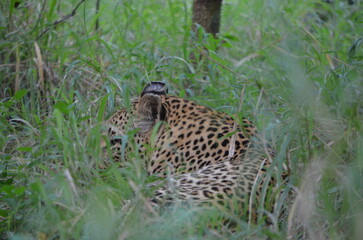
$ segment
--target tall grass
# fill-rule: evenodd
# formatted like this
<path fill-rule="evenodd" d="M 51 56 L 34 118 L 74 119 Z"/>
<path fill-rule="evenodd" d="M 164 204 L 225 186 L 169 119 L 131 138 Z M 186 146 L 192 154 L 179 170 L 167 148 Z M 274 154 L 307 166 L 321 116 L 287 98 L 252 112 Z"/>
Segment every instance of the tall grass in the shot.
<path fill-rule="evenodd" d="M 195 43 L 190 33 L 191 1 L 113 1 L 101 0 L 100 10 L 96 14 L 96 1 L 23 1 L 5 0 L 0 2 L 0 130 L 0 170 L 0 230 L 2 238 L 23 239 L 217 239 L 225 238 L 238 239 L 252 238 L 271 239 L 361 239 L 363 220 L 363 168 L 362 107 L 363 71 L 362 64 L 363 10 L 361 1 L 357 0 L 353 5 L 337 0 L 330 4 L 319 0 L 287 1 L 274 0 L 238 1 L 224 1 L 220 40 L 205 36 Z M 237 219 L 237 232 L 231 232 L 220 224 L 220 211 L 206 208 L 176 208 L 164 213 L 157 212 L 147 204 L 151 191 L 145 185 L 153 179 L 142 171 L 139 155 L 130 156 L 133 160 L 126 168 L 120 169 L 112 165 L 103 172 L 96 168 L 103 161 L 99 148 L 102 137 L 102 122 L 120 107 L 130 107 L 130 97 L 138 95 L 147 81 L 164 81 L 168 84 L 171 94 L 191 99 L 215 109 L 252 119 L 276 150 L 275 165 L 289 164 L 290 172 L 289 182 L 281 184 L 282 192 L 277 198 L 274 212 L 268 213 L 270 225 L 262 220 L 252 225 L 245 219 Z M 188 58 L 192 54 L 201 61 L 193 65 Z M 242 96 L 243 102 L 241 112 L 238 105 Z M 73 16 L 66 19 L 79 4 Z M 215 231 L 209 228 L 210 224 L 217 226 Z M 100 28 L 94 30 L 98 20 Z"/>

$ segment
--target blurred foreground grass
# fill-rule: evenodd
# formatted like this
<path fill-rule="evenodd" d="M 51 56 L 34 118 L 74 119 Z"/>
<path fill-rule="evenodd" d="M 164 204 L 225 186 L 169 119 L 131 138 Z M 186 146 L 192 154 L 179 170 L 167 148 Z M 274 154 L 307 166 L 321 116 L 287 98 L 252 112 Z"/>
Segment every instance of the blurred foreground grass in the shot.
<path fill-rule="evenodd" d="M 353 5 L 337 0 L 329 4 L 319 0 L 285 1 L 277 0 L 225 1 L 222 16 L 221 37 L 217 41 L 206 35 L 200 42 L 194 42 L 190 32 L 191 2 L 185 0 L 117 1 L 101 0 L 100 9 L 96 13 L 96 1 L 51 0 L 31 1 L 3 0 L 0 4 L 0 194 L 0 238 L 25 239 L 207 239 L 247 239 L 359 239 L 363 232 L 363 139 L 362 131 L 363 97 L 363 9 L 361 1 L 357 0 Z M 291 175 L 276 203 L 275 211 L 267 214 L 273 224 L 267 225 L 263 220 L 251 225 L 244 219 L 237 220 L 237 232 L 229 232 L 219 224 L 220 211 L 206 208 L 173 209 L 165 213 L 152 212 L 145 203 L 145 198 L 151 193 L 144 186 L 151 179 L 140 169 L 138 156 L 131 156 L 136 160 L 123 170 L 113 166 L 101 173 L 94 166 L 101 161 L 99 146 L 103 121 L 119 108 L 129 106 L 131 96 L 137 96 L 148 81 L 164 81 L 168 84 L 171 94 L 191 99 L 218 110 L 250 118 L 271 141 L 277 153 L 276 162 L 290 164 Z M 188 57 L 193 53 L 198 60 L 202 49 L 209 50 L 209 55 L 193 66 Z M 58 24 L 53 24 L 71 13 L 80 2 L 74 16 Z M 237 112 L 243 87 L 244 91 L 242 111 Z M 206 226 L 211 223 L 219 227 L 213 231 Z M 290 199 L 286 194 L 292 189 L 295 195 Z"/>

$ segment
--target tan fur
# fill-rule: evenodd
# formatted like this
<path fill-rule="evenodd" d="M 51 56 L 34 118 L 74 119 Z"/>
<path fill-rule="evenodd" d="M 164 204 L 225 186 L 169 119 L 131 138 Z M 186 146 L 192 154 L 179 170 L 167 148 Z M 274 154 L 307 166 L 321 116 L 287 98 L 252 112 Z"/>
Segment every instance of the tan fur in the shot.
<path fill-rule="evenodd" d="M 248 201 L 253 185 L 259 177 L 263 175 L 270 164 L 271 157 L 266 155 L 273 153 L 268 144 L 262 144 L 257 130 L 247 119 L 243 120 L 242 126 L 237 127 L 237 131 L 234 132 L 234 121 L 231 117 L 224 113 L 217 112 L 188 100 L 171 96 L 146 93 L 143 97 L 135 101 L 130 112 L 123 109 L 112 116 L 108 122 L 114 161 L 121 161 L 121 142 L 111 140 L 117 136 L 123 136 L 128 126 L 141 129 L 134 137 L 139 147 L 140 154 L 144 154 L 146 145 L 150 144 L 151 133 L 155 124 L 161 121 L 162 123 L 154 139 L 154 150 L 149 157 L 145 157 L 145 167 L 148 173 L 164 177 L 170 174 L 169 183 L 155 191 L 154 202 L 170 202 L 176 199 L 189 202 L 216 202 L 223 205 L 227 200 L 234 196 L 242 203 Z M 234 151 L 230 157 L 230 146 L 233 133 L 235 134 Z M 262 165 L 264 171 L 259 171 Z"/>

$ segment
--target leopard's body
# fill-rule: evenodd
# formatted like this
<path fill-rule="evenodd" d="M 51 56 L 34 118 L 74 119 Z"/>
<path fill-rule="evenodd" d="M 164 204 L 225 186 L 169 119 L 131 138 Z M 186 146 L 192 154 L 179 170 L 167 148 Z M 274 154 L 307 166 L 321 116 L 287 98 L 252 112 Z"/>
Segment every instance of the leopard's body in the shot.
<path fill-rule="evenodd" d="M 140 154 L 146 159 L 145 166 L 148 173 L 158 175 L 162 177 L 171 176 L 169 184 L 157 189 L 153 200 L 157 202 L 170 201 L 176 198 L 184 201 L 201 202 L 216 202 L 223 205 L 232 196 L 237 196 L 242 202 L 246 202 L 256 180 L 266 169 L 271 163 L 272 151 L 269 146 L 261 140 L 255 127 L 245 118 L 241 127 L 235 120 L 226 114 L 218 112 L 185 99 L 166 95 L 165 86 L 161 83 L 155 82 L 146 87 L 141 97 L 133 102 L 131 110 L 122 109 L 111 117 L 107 123 L 109 127 L 108 132 L 111 138 L 111 147 L 113 151 L 113 160 L 121 161 L 122 142 L 120 136 L 124 135 L 128 129 L 140 128 L 138 132 L 134 134 L 135 143 L 139 145 Z M 146 157 L 147 146 L 151 146 L 154 150 Z"/>

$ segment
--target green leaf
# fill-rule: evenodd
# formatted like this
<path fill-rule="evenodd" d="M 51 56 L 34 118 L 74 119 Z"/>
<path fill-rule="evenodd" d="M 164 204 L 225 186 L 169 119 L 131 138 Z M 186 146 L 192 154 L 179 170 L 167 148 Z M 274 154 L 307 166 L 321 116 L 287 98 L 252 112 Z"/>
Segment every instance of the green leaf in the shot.
<path fill-rule="evenodd" d="M 237 36 L 229 34 L 226 34 L 221 37 L 229 40 L 232 41 L 239 41 L 239 38 Z"/>
<path fill-rule="evenodd" d="M 9 214 L 10 213 L 10 209 L 8 210 L 4 209 L 0 209 L 0 216 L 4 218 L 6 218 Z"/>
<path fill-rule="evenodd" d="M 61 112 L 65 114 L 68 114 L 70 112 L 71 108 L 71 104 L 69 104 L 64 101 L 58 101 L 54 106 L 54 108 L 59 110 Z"/>
<path fill-rule="evenodd" d="M 23 186 L 19 187 L 13 189 L 13 193 L 16 195 L 21 195 L 25 192 L 26 188 Z"/>
<path fill-rule="evenodd" d="M 10 100 L 8 101 L 7 101 L 1 104 L 2 105 L 6 108 L 10 108 L 15 102 L 16 101 Z"/>
<path fill-rule="evenodd" d="M 10 197 L 13 196 L 12 189 L 13 191 L 14 186 L 10 185 L 3 185 L 0 189 L 0 193 L 1 193 Z"/>
<path fill-rule="evenodd" d="M 108 94 L 101 99 L 101 103 L 97 117 L 98 122 L 102 122 L 106 106 L 108 98 Z"/>
<path fill-rule="evenodd" d="M 20 89 L 22 90 L 18 90 L 14 95 L 14 99 L 16 100 L 19 100 L 27 94 L 28 90 L 24 89 Z"/>
<path fill-rule="evenodd" d="M 223 140 L 230 137 L 236 133 L 240 131 L 236 130 L 234 131 L 233 131 L 225 135 L 220 138 L 217 139 L 222 140 Z"/>
<path fill-rule="evenodd" d="M 14 178 L 10 178 L 5 181 L 1 181 L 0 184 L 3 185 L 12 185 L 14 181 Z"/>
<path fill-rule="evenodd" d="M 77 122 L 80 123 L 84 121 L 86 121 L 92 118 L 92 116 L 86 115 L 88 116 L 81 117 L 77 119 Z"/>
<path fill-rule="evenodd" d="M 350 59 L 354 58 L 360 46 L 363 42 L 363 38 L 358 38 L 358 39 L 354 41 L 348 52 L 348 58 Z"/>
<path fill-rule="evenodd" d="M 30 147 L 20 147 L 16 150 L 23 152 L 31 152 L 32 150 L 32 148 Z"/>
<path fill-rule="evenodd" d="M 58 140 L 62 142 L 63 136 L 62 131 L 64 124 L 64 117 L 60 110 L 59 109 L 55 109 L 54 111 L 54 115 L 56 120 L 58 129 L 55 131 L 56 135 L 56 136 L 60 139 Z"/>
<path fill-rule="evenodd" d="M 230 41 L 229 41 L 225 39 L 222 41 L 222 42 L 221 46 L 224 47 L 228 48 L 232 48 L 233 46 Z"/>
<path fill-rule="evenodd" d="M 209 50 L 210 56 L 210 57 L 216 61 L 218 63 L 223 65 L 228 66 L 228 62 L 224 59 L 219 56 L 216 52 L 210 51 Z"/>

